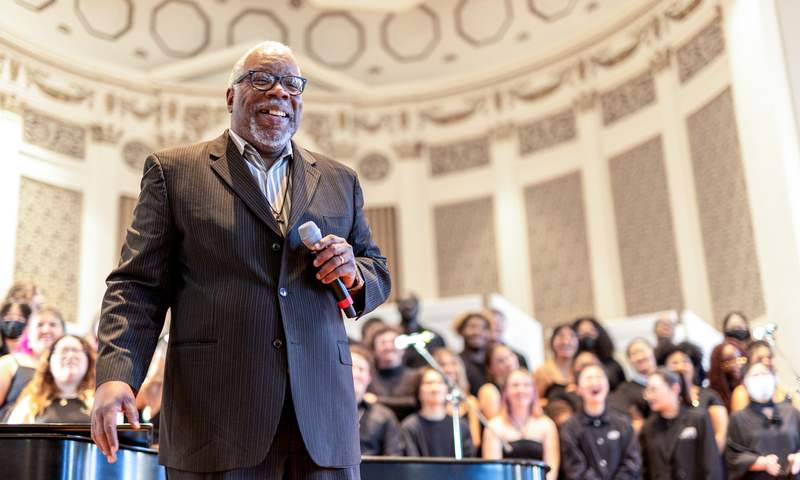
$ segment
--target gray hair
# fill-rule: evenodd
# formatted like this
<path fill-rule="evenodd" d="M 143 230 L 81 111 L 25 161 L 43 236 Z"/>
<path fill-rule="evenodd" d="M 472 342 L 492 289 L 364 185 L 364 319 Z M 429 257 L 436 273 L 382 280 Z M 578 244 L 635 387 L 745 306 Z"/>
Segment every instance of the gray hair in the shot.
<path fill-rule="evenodd" d="M 265 41 L 255 45 L 246 52 L 237 62 L 234 66 L 229 79 L 229 88 L 233 90 L 235 86 L 234 82 L 241 76 L 246 73 L 245 67 L 245 63 L 247 59 L 253 52 L 258 51 L 263 54 L 280 54 L 292 54 L 291 48 L 277 41 Z"/>

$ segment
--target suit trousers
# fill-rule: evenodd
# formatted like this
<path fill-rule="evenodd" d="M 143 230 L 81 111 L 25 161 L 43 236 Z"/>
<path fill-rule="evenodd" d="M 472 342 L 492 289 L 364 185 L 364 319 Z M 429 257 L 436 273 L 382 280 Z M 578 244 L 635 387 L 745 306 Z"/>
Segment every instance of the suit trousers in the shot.
<path fill-rule="evenodd" d="M 263 461 L 259 464 L 251 467 L 222 472 L 198 473 L 166 468 L 166 480 L 354 480 L 360 480 L 360 465 L 343 468 L 327 468 L 316 465 L 311 458 L 304 443 L 300 432 L 292 399 L 290 388 L 287 381 L 286 393 L 279 423 L 271 447 Z"/>

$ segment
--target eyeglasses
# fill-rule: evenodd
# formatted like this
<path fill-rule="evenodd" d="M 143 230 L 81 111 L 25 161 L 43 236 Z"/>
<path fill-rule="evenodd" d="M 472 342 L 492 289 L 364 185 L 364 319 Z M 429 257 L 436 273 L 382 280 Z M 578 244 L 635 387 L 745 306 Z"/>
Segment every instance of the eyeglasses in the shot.
<path fill-rule="evenodd" d="M 722 366 L 723 370 L 729 370 L 733 368 L 737 365 L 744 365 L 748 362 L 746 357 L 738 357 L 724 362 L 723 361 Z"/>
<path fill-rule="evenodd" d="M 256 89 L 262 91 L 270 91 L 278 82 L 282 87 L 288 94 L 293 96 L 300 95 L 304 90 L 307 79 L 297 76 L 277 76 L 269 72 L 265 71 L 250 70 L 249 72 L 242 75 L 233 83 L 238 84 L 245 78 L 249 76 L 251 86 Z"/>
<path fill-rule="evenodd" d="M 62 358 L 66 358 L 70 356 L 78 356 L 82 353 L 88 355 L 88 351 L 84 349 L 72 348 L 63 348 L 61 349 L 53 350 L 53 355 Z"/>

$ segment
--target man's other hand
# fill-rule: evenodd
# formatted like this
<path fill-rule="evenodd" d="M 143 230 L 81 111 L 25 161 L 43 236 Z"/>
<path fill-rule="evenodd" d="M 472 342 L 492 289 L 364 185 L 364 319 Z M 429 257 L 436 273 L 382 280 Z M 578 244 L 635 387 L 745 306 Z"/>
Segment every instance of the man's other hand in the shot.
<path fill-rule="evenodd" d="M 97 387 L 92 412 L 91 430 L 92 438 L 111 463 L 116 462 L 116 453 L 119 448 L 116 425 L 118 413 L 124 412 L 132 425 L 136 429 L 140 428 L 133 389 L 127 383 L 119 381 L 108 381 Z"/>

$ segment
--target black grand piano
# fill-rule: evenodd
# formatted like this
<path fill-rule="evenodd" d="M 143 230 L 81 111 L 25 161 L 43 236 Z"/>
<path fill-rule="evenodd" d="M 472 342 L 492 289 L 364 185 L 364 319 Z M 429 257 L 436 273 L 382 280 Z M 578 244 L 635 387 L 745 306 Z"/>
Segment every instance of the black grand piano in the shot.
<path fill-rule="evenodd" d="M 110 464 L 90 437 L 89 425 L 55 424 L 36 425 L 0 425 L 0 479 L 10 480 L 165 480 L 165 470 L 157 461 L 157 451 L 145 446 L 150 436 L 150 426 L 144 423 L 141 430 L 135 431 L 129 426 L 118 425 L 118 429 L 127 445 L 121 444 L 116 463 Z M 519 460 L 484 461 L 479 459 L 425 458 L 397 457 L 362 457 L 361 474 L 363 480 L 449 479 L 454 480 L 544 480 L 548 467 L 542 462 Z"/>

